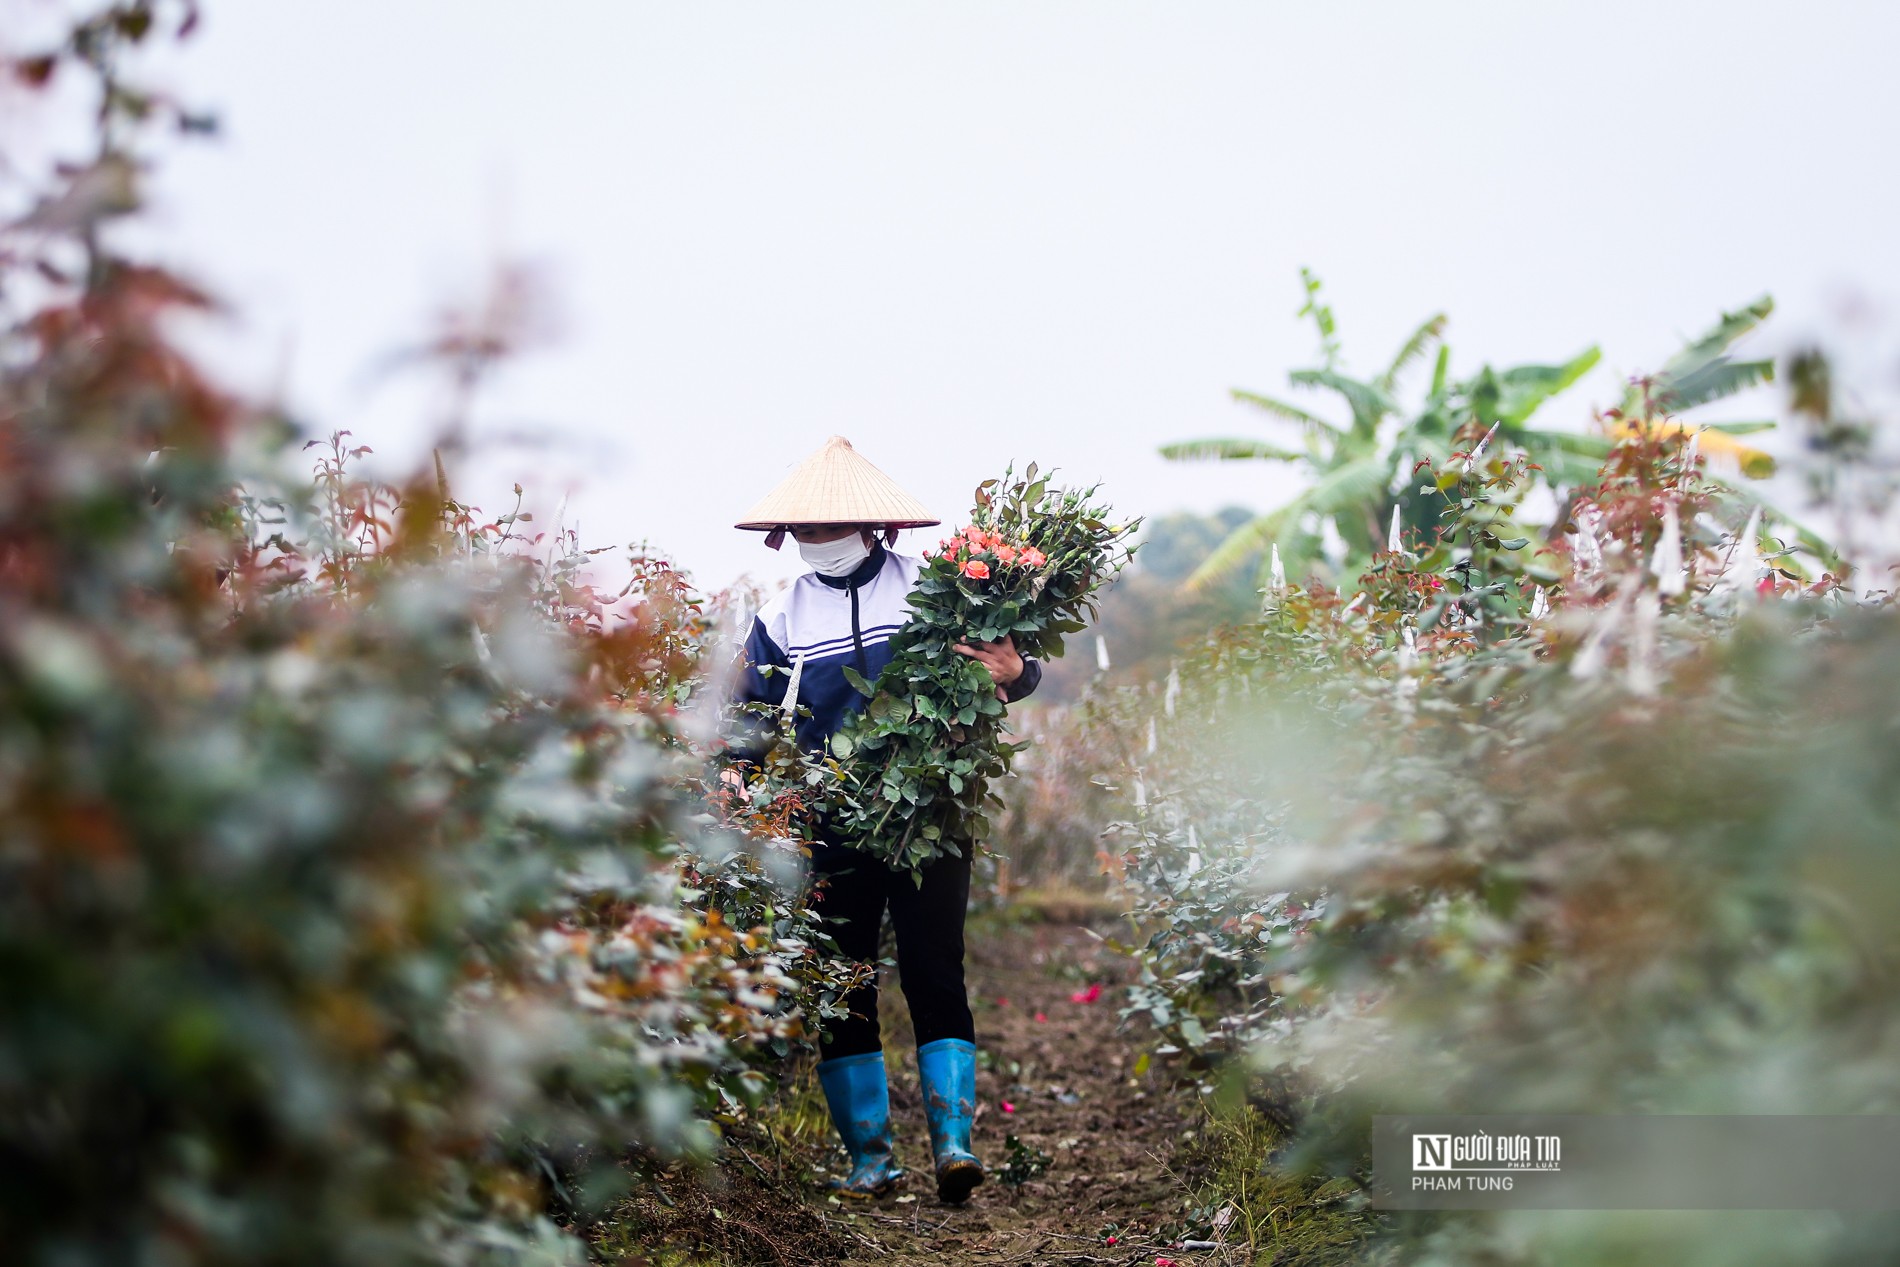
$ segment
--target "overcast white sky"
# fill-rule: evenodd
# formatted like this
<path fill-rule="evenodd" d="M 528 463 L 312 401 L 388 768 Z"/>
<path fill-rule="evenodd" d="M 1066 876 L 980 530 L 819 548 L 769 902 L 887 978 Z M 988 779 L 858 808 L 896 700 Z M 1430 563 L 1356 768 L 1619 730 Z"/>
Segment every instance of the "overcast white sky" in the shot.
<path fill-rule="evenodd" d="M 186 95 L 221 112 L 225 136 L 170 158 L 158 188 L 157 249 L 228 295 L 241 319 L 213 336 L 215 354 L 240 386 L 283 394 L 317 428 L 345 427 L 398 462 L 427 451 L 432 407 L 421 386 L 377 384 L 371 368 L 502 256 L 541 264 L 557 298 L 562 340 L 514 367 L 482 406 L 477 434 L 500 439 L 457 474 L 458 490 L 493 508 L 516 479 L 545 510 L 563 497 L 592 545 L 650 538 L 710 583 L 797 570 L 728 525 L 794 463 L 835 430 L 950 520 L 965 512 L 970 487 L 1013 457 L 1101 480 L 1128 514 L 1277 500 L 1289 478 L 1267 467 L 1170 467 L 1153 452 L 1166 439 L 1264 429 L 1226 397 L 1232 385 L 1277 391 L 1314 348 L 1295 314 L 1302 263 L 1327 279 L 1352 366 L 1372 369 L 1429 312 L 1448 311 L 1455 368 L 1563 358 L 1600 341 L 1606 365 L 1545 418 L 1580 427 L 1627 373 L 1653 367 L 1721 310 L 1771 291 L 1782 306 L 1764 348 L 1838 326 L 1848 296 L 1888 313 L 1900 296 L 1895 124 L 1900 121 L 1900 7 L 1870 3 L 1214 3 L 665 4 L 498 0 L 207 0 L 204 26 L 175 75 Z"/>

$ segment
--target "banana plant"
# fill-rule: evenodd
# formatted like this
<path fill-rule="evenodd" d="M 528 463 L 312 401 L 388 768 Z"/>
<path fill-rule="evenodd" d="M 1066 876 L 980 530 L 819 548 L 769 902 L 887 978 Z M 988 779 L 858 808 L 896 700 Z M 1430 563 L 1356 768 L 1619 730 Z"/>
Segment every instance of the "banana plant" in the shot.
<path fill-rule="evenodd" d="M 1539 478 L 1559 495 L 1593 479 L 1614 438 L 1531 426 L 1535 412 L 1597 365 L 1601 353 L 1595 345 L 1556 365 L 1522 365 L 1500 370 L 1485 365 L 1465 380 L 1450 379 L 1445 314 L 1428 317 L 1404 342 L 1383 371 L 1370 378 L 1353 378 L 1341 368 L 1337 322 L 1316 276 L 1302 269 L 1306 300 L 1299 315 L 1311 317 L 1320 335 L 1321 365 L 1288 374 L 1293 388 L 1329 391 L 1343 402 L 1348 420 L 1338 421 L 1278 397 L 1235 388 L 1234 400 L 1298 430 L 1299 447 L 1253 437 L 1208 438 L 1163 445 L 1160 454 L 1171 460 L 1261 460 L 1304 464 L 1314 478 L 1294 499 L 1234 530 L 1186 581 L 1189 589 L 1201 589 L 1276 546 L 1289 577 L 1313 571 L 1354 575 L 1387 545 L 1395 511 L 1401 534 L 1414 543 L 1428 542 L 1436 520 L 1436 507 L 1417 493 L 1412 473 L 1421 461 L 1444 462 L 1471 439 L 1471 427 L 1496 430 L 1494 441 L 1521 449 L 1540 470 Z M 1715 329 L 1676 355 L 1650 383 L 1649 403 L 1670 411 L 1692 407 L 1751 386 L 1773 372 L 1767 362 L 1731 362 L 1725 349 L 1763 317 L 1771 305 L 1765 300 L 1724 318 Z M 1433 372 L 1422 402 L 1409 413 L 1396 396 L 1406 370 L 1433 355 Z M 1345 546 L 1345 557 L 1328 564 L 1324 549 L 1327 523 Z M 1612 417 L 1634 417 L 1638 411 L 1627 408 Z M 1637 425 L 1659 425 L 1646 415 Z"/>
<path fill-rule="evenodd" d="M 1734 313 L 1725 313 L 1710 331 L 1688 344 L 1651 377 L 1630 382 L 1617 409 L 1609 415 L 1611 436 L 1617 438 L 1643 430 L 1699 433 L 1702 452 L 1719 461 L 1734 465 L 1749 478 L 1763 478 L 1774 473 L 1776 460 L 1769 454 L 1734 437 L 1773 429 L 1776 423 L 1766 420 L 1689 425 L 1674 420 L 1672 416 L 1775 379 L 1774 361 L 1766 359 L 1739 361 L 1729 355 L 1730 345 L 1765 321 L 1774 308 L 1772 298 L 1764 296 Z"/>

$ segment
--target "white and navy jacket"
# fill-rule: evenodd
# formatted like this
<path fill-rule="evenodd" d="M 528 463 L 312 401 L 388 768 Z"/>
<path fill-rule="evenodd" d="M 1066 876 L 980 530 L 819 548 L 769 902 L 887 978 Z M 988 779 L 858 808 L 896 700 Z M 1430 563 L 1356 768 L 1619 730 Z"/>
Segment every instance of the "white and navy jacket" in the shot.
<path fill-rule="evenodd" d="M 868 702 L 843 675 L 847 665 L 871 683 L 892 657 L 891 640 L 909 617 L 909 596 L 922 566 L 917 558 L 895 554 L 879 543 L 859 567 L 843 578 L 807 573 L 767 602 L 755 618 L 745 647 L 745 661 L 736 692 L 737 701 L 782 705 L 793 666 L 802 660 L 797 703 L 812 714 L 796 721 L 796 735 L 801 748 L 818 752 L 849 715 Z M 746 727 L 731 746 L 732 756 L 755 760 L 769 744 L 754 727 Z M 1041 679 L 1041 664 L 1025 657 L 1023 675 L 1006 690 L 1011 701 L 1030 695 Z"/>

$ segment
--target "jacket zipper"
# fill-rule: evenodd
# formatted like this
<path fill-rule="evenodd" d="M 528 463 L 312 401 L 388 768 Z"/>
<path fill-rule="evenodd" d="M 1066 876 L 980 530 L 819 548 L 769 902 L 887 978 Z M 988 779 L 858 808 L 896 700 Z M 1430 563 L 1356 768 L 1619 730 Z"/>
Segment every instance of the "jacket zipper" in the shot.
<path fill-rule="evenodd" d="M 852 636 L 858 673 L 868 681 L 868 663 L 861 635 L 859 615 L 858 584 L 847 584 L 851 607 Z"/>

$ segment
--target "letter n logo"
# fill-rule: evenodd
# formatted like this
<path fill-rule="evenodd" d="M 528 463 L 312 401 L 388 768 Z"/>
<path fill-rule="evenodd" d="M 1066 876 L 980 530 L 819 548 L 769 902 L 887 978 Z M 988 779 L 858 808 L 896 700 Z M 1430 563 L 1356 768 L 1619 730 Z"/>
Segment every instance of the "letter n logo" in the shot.
<path fill-rule="evenodd" d="M 1413 1134 L 1413 1170 L 1450 1170 L 1450 1134 Z"/>

